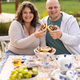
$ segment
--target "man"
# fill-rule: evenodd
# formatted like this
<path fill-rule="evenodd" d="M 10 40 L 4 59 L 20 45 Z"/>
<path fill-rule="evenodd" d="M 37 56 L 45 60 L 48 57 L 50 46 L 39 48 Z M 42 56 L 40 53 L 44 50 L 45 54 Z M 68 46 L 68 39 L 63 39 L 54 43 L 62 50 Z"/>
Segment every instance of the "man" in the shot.
<path fill-rule="evenodd" d="M 47 29 L 46 38 L 46 42 L 47 46 L 54 47 L 56 49 L 56 53 L 55 53 L 56 55 L 61 54 L 73 54 L 77 55 L 80 54 L 80 50 L 78 46 L 79 46 L 80 42 L 80 30 L 78 24 L 76 20 L 73 16 L 60 11 L 61 8 L 58 0 L 47 0 L 46 4 L 46 8 L 45 6 L 47 12 L 49 16 L 43 18 L 42 20 L 43 24 L 47 24 L 48 26 L 50 25 L 54 25 L 56 29 L 57 30 L 49 31 Z"/>

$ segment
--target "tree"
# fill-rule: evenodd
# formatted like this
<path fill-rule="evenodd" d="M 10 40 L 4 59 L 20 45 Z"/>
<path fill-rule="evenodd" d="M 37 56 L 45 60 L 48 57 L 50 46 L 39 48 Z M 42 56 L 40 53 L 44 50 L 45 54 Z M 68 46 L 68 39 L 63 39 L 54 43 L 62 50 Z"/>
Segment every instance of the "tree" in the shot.
<path fill-rule="evenodd" d="M 1 7 L 1 0 L 0 1 L 0 14 L 2 12 Z"/>
<path fill-rule="evenodd" d="M 17 11 L 18 7 L 18 0 L 15 0 L 15 13 Z"/>

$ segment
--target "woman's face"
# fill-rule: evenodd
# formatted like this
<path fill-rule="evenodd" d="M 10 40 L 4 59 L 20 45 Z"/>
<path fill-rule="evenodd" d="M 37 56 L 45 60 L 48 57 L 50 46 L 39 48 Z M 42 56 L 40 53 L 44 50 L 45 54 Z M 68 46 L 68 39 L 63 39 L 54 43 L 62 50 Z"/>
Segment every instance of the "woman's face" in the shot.
<path fill-rule="evenodd" d="M 26 7 L 25 7 L 22 13 L 22 17 L 25 23 L 31 23 L 32 19 L 33 21 L 34 16 L 33 12 L 32 14 L 30 8 Z"/>

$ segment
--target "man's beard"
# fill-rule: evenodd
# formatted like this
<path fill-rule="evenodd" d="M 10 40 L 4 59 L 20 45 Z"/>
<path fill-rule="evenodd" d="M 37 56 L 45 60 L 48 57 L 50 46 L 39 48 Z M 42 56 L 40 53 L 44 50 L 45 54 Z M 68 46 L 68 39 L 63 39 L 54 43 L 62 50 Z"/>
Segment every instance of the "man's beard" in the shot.
<path fill-rule="evenodd" d="M 49 16 L 52 20 L 56 19 L 58 16 L 53 17 Z"/>
<path fill-rule="evenodd" d="M 53 16 L 48 16 L 53 20 L 57 19 L 60 14 L 57 14 L 59 15 L 52 17 Z"/>

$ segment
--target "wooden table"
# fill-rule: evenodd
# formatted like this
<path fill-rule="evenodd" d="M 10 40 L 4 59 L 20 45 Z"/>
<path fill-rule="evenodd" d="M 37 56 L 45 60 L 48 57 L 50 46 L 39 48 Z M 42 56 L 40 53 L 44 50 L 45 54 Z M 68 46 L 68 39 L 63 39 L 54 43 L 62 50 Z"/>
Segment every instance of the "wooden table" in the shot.
<path fill-rule="evenodd" d="M 50 64 L 50 67 L 46 68 L 39 66 L 38 65 L 39 74 L 36 78 L 35 80 L 50 80 L 49 75 L 51 70 L 54 70 L 58 68 L 56 63 L 56 59 L 54 58 L 56 58 L 55 54 L 52 61 L 51 58 L 49 58 L 47 59 Z M 9 56 L 9 57 L 4 67 L 3 68 L 3 69 L 0 76 L 0 80 L 7 80 L 9 78 L 11 70 L 15 69 L 14 68 L 14 66 L 12 62 L 13 62 L 13 58 L 14 59 L 17 57 L 23 57 L 21 56 Z M 80 56 L 77 56 L 76 59 L 77 61 L 74 62 L 73 67 L 79 65 L 80 67 Z M 37 57 L 35 56 L 31 56 L 31 57 L 35 59 L 39 62 L 42 62 L 42 59 L 37 59 Z M 29 58 L 30 56 L 29 57 L 27 56 L 24 56 Z M 80 79 L 79 78 L 79 80 L 80 80 Z"/>

